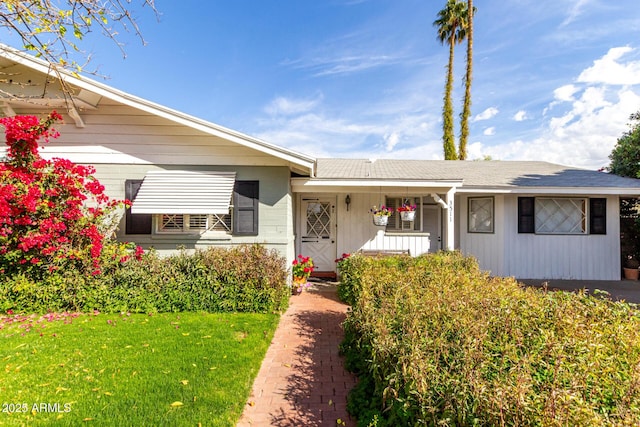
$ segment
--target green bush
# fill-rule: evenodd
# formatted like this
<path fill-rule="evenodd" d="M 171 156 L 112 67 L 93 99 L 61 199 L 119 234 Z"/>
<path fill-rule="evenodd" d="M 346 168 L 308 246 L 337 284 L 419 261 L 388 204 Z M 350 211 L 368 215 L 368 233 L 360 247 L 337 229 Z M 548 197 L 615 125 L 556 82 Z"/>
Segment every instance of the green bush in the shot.
<path fill-rule="evenodd" d="M 548 292 L 522 287 L 514 279 L 492 278 L 480 271 L 474 259 L 444 252 L 393 263 L 387 259 L 362 261 L 359 271 L 350 273 L 359 280 L 349 288 L 357 291 L 354 304 L 345 324 L 346 332 L 342 350 L 347 356 L 347 364 L 367 383 L 368 398 L 358 389 L 350 398 L 350 410 L 364 409 L 355 414 L 364 427 L 373 420 L 380 425 L 639 425 L 640 419 L 640 314 L 634 305 L 595 298 L 582 293 Z M 374 407 L 357 403 L 373 401 Z"/>
<path fill-rule="evenodd" d="M 82 267 L 53 272 L 42 279 L 37 281 L 24 275 L 9 276 L 0 286 L 0 311 L 10 310 L 22 312 L 74 311 L 86 312 L 96 310 L 103 312 L 167 312 L 190 311 L 223 312 L 280 312 L 287 308 L 290 290 L 286 282 L 285 260 L 274 251 L 270 251 L 259 245 L 246 245 L 229 249 L 215 248 L 195 251 L 192 255 L 184 251 L 163 259 L 153 252 L 147 253 L 139 260 L 133 257 L 121 263 L 121 256 L 113 257 L 107 255 L 102 265 L 103 272 L 98 275 L 85 274 Z"/>

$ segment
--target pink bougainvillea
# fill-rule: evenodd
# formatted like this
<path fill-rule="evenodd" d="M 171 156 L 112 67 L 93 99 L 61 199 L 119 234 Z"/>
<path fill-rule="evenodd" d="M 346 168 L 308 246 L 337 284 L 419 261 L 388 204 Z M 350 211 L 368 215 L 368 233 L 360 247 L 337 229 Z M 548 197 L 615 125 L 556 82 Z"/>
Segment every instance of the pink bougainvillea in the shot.
<path fill-rule="evenodd" d="M 70 260 L 78 262 L 87 261 L 93 266 L 93 274 L 99 273 L 101 255 L 106 237 L 102 228 L 104 220 L 111 211 L 127 201 L 110 200 L 104 193 L 104 186 L 92 175 L 95 171 L 92 166 L 77 165 L 66 159 L 56 158 L 49 160 L 42 158 L 39 153 L 39 142 L 59 136 L 51 126 L 63 117 L 53 111 L 47 118 L 41 121 L 36 116 L 14 116 L 0 119 L 0 123 L 5 127 L 6 143 L 8 147 L 6 159 L 0 165 L 0 273 L 10 274 L 25 270 L 47 272 L 54 271 Z"/>

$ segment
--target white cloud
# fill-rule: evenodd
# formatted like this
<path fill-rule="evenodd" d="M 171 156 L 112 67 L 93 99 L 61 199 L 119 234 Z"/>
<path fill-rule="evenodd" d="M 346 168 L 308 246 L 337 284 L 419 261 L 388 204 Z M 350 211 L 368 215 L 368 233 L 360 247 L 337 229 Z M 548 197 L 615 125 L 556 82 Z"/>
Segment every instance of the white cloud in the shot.
<path fill-rule="evenodd" d="M 310 99 L 295 99 L 283 97 L 278 97 L 271 101 L 265 108 L 265 112 L 271 115 L 294 115 L 308 112 L 312 110 L 321 103 L 323 98 L 321 93 L 314 98 Z"/>
<path fill-rule="evenodd" d="M 487 136 L 491 136 L 495 134 L 495 127 L 488 127 L 483 131 L 483 135 Z"/>
<path fill-rule="evenodd" d="M 562 23 L 561 26 L 565 26 L 573 22 L 578 17 L 581 15 L 585 5 L 587 5 L 591 0 L 577 0 L 570 10 L 568 15 Z"/>
<path fill-rule="evenodd" d="M 400 138 L 397 132 L 393 132 L 389 134 L 384 136 L 384 140 L 386 141 L 386 151 L 391 152 L 389 151 L 393 151 L 394 147 L 399 143 L 400 139 Z"/>
<path fill-rule="evenodd" d="M 513 120 L 514 120 L 518 122 L 523 121 L 529 118 L 526 111 L 522 110 L 519 110 L 515 115 L 514 113 Z"/>
<path fill-rule="evenodd" d="M 584 70 L 578 77 L 577 82 L 593 84 L 628 85 L 635 85 L 640 84 L 640 61 L 631 61 L 624 64 L 618 62 L 624 55 L 635 50 L 630 47 L 616 47 L 610 49 L 603 57 L 594 61 L 592 66 Z"/>
<path fill-rule="evenodd" d="M 586 90 L 572 105 L 572 109 L 561 116 L 553 117 L 547 122 L 546 129 L 537 137 L 531 140 L 518 139 L 498 145 L 482 147 L 480 151 L 484 155 L 491 155 L 494 159 L 507 160 L 538 160 L 593 169 L 597 169 L 608 164 L 607 159 L 619 136 L 628 129 L 627 125 L 629 115 L 637 110 L 640 103 L 640 94 L 630 89 L 622 89 L 616 93 L 608 94 L 608 98 L 615 97 L 615 102 L 606 101 L 604 96 L 606 89 L 593 87 Z"/>
<path fill-rule="evenodd" d="M 495 116 L 499 113 L 498 109 L 494 107 L 489 107 L 474 117 L 473 116 L 472 122 L 482 121 L 483 120 L 487 120 Z"/>
<path fill-rule="evenodd" d="M 573 84 L 568 84 L 558 88 L 554 90 L 553 94 L 555 100 L 560 101 L 574 101 L 574 94 L 580 90 Z"/>

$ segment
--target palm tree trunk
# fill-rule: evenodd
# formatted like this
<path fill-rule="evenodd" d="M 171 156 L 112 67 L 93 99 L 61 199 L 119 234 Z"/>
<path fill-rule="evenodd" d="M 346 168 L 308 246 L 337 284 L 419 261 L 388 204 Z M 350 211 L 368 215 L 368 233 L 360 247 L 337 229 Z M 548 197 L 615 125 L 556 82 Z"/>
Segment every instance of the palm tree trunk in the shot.
<path fill-rule="evenodd" d="M 471 88 L 473 68 L 473 17 L 474 13 L 473 4 L 473 0 L 468 0 L 468 12 L 467 45 L 467 58 L 465 82 L 465 91 L 463 105 L 463 110 L 461 114 L 461 125 L 459 147 L 459 159 L 464 161 L 467 157 L 467 145 L 469 133 L 469 123 L 471 103 Z"/>
<path fill-rule="evenodd" d="M 445 160 L 453 160 L 457 159 L 456 149 L 454 140 L 453 117 L 452 95 L 453 85 L 454 48 L 455 41 L 454 43 L 453 31 L 449 45 L 449 60 L 447 68 L 447 75 L 445 87 L 445 93 L 443 111 L 443 144 Z"/>

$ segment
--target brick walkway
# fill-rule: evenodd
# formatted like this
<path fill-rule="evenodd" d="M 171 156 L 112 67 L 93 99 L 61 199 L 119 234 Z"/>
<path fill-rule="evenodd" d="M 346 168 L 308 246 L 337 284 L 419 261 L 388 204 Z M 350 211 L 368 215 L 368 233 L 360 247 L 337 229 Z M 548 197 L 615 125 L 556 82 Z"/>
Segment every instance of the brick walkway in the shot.
<path fill-rule="evenodd" d="M 253 386 L 247 405 L 237 427 L 276 426 L 355 426 L 355 422 L 346 412 L 346 396 L 355 383 L 355 376 L 345 371 L 342 358 L 338 355 L 338 346 L 344 337 L 341 325 L 348 307 L 337 300 L 335 283 L 315 282 L 312 287 L 298 296 L 292 296 L 289 308 L 282 317 Z"/>

